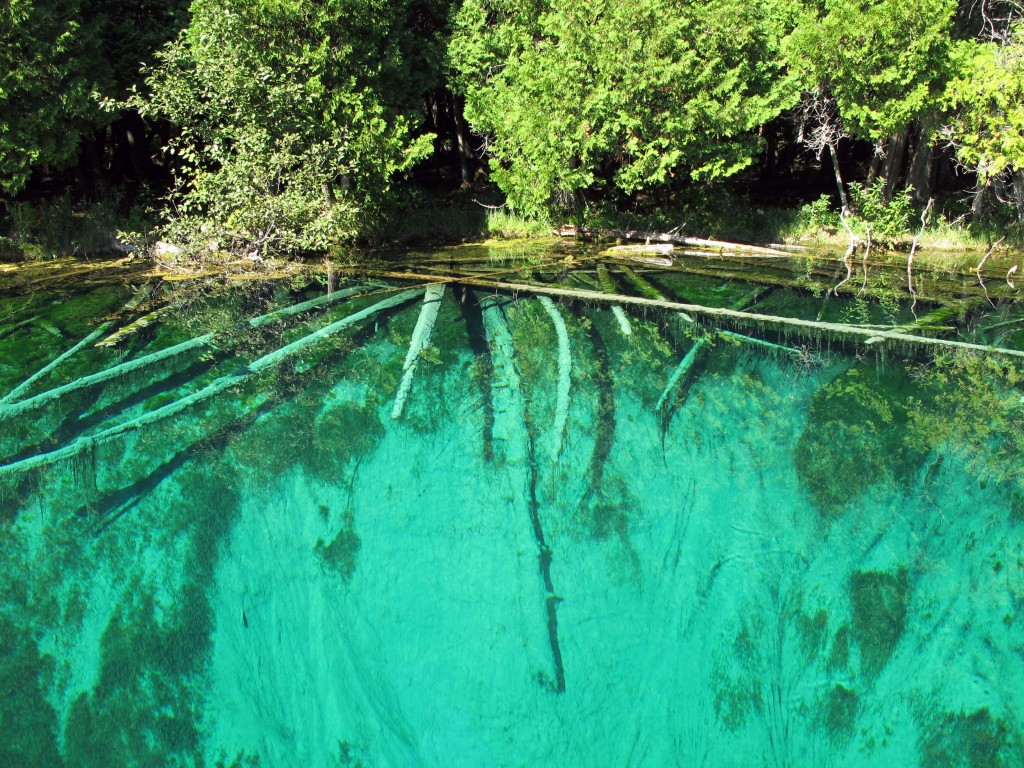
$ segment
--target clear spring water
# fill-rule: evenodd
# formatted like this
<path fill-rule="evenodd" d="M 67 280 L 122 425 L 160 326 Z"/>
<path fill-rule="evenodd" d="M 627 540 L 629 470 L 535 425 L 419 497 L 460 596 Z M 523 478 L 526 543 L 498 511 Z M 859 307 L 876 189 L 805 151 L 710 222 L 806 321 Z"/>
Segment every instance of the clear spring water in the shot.
<path fill-rule="evenodd" d="M 242 367 L 397 292 L 385 288 L 258 328 L 229 331 L 200 346 L 18 412 L 0 405 L 0 692 L 0 766 L 971 766 L 1024 765 L 1024 507 L 1021 382 L 1013 362 L 990 356 L 935 355 L 912 345 L 896 350 L 734 327 L 792 351 L 706 333 L 669 312 L 604 306 L 449 287 L 425 316 L 422 291 L 266 366 Z M 85 347 L 40 380 L 20 400 L 271 310 L 323 295 L 322 275 L 235 286 L 167 284 L 125 317 L 162 313 L 111 347 Z M 44 289 L 10 288 L 0 299 L 0 392 L 6 392 L 71 346 L 133 295 L 123 282 L 79 280 Z M 695 268 L 646 276 L 673 299 L 805 317 L 891 324 L 914 320 L 896 292 L 853 292 L 829 299 L 796 264 L 791 285 L 770 288 Z M 921 306 L 974 339 L 1014 346 L 1019 326 L 1012 296 L 985 307 L 952 290 L 961 302 Z M 116 429 L 190 395 L 191 405 L 122 433 Z M 534 269 L 532 277 L 572 284 L 572 275 Z M 581 267 L 576 288 L 601 280 Z M 407 396 L 396 419 L 396 398 L 408 376 Z"/>

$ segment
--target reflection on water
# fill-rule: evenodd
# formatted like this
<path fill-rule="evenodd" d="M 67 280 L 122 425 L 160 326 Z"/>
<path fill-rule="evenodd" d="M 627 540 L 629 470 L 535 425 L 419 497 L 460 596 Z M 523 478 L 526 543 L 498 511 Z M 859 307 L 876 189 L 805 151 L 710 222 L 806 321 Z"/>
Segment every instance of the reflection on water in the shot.
<path fill-rule="evenodd" d="M 364 274 L 330 294 L 311 277 L 232 288 L 168 286 L 149 292 L 113 324 L 157 314 L 107 347 L 85 346 L 0 407 L 0 532 L 2 765 L 444 766 L 517 765 L 1020 766 L 1023 762 L 1024 467 L 1021 368 L 1011 357 L 858 341 L 744 321 L 724 326 L 663 309 L 546 298 L 474 284 L 484 274 L 584 290 L 614 289 L 674 301 L 1016 346 L 1017 308 L 1009 295 L 983 308 L 960 286 L 935 290 L 916 318 L 895 293 L 878 290 L 827 296 L 807 263 L 754 263 L 762 282 L 741 281 L 736 263 L 697 263 L 675 271 L 614 264 L 598 271 L 585 254 L 489 254 L 465 248 L 426 256 L 409 271 L 463 270 L 464 282 L 425 293 L 415 279 L 387 286 Z M 9 391 L 139 295 L 136 286 L 65 286 L 57 296 L 14 291 L 0 297 L 1 391 Z"/>

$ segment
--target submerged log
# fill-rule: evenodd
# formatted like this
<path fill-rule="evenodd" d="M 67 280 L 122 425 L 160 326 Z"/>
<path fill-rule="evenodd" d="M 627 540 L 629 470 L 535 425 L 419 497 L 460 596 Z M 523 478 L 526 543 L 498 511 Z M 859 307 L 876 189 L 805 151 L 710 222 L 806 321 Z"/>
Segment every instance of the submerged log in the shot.
<path fill-rule="evenodd" d="M 695 341 L 690 349 L 677 366 L 670 377 L 655 407 L 655 411 L 661 411 L 678 384 L 692 368 L 699 358 L 707 349 L 708 341 L 706 336 L 702 336 Z"/>
<path fill-rule="evenodd" d="M 502 424 L 500 432 L 508 452 L 504 459 L 513 463 L 524 462 L 527 472 L 526 497 L 532 534 L 537 548 L 539 569 L 543 586 L 547 633 L 552 656 L 554 679 L 547 682 L 553 693 L 564 693 L 566 684 L 558 628 L 557 606 L 561 601 L 555 590 L 551 573 L 553 553 L 545 538 L 537 490 L 537 464 L 535 460 L 533 439 L 526 416 L 525 398 L 520 375 L 515 362 L 515 351 L 512 336 L 499 301 L 496 297 L 490 296 L 481 301 L 483 321 L 492 350 L 493 371 L 500 384 L 504 406 L 498 409 L 506 415 L 513 414 L 514 419 Z"/>
<path fill-rule="evenodd" d="M 368 289 L 364 285 L 320 297 L 243 321 L 223 331 L 208 333 L 150 354 L 77 379 L 64 385 L 38 394 L 16 403 L 0 402 L 0 420 L 13 417 L 45 405 L 78 390 L 108 381 L 200 347 L 214 346 L 218 340 L 233 331 L 258 328 L 285 317 L 301 313 L 327 304 L 354 297 L 359 293 Z"/>
<path fill-rule="evenodd" d="M 626 336 L 632 335 L 632 328 L 628 318 L 623 309 L 619 304 L 613 304 L 611 308 L 614 315 L 620 327 L 622 334 Z M 609 275 L 607 268 L 604 264 L 597 265 L 597 271 L 599 283 L 603 291 L 610 294 L 616 294 L 616 289 Z"/>
<path fill-rule="evenodd" d="M 106 333 L 116 322 L 116 316 L 134 310 L 152 291 L 152 285 L 148 283 L 137 291 L 134 297 L 119 311 L 115 317 L 101 324 L 90 334 L 18 385 L 0 400 L 0 405 L 8 403 L 15 400 L 27 391 L 38 381 L 68 359 Z"/>
<path fill-rule="evenodd" d="M 563 318 L 552 300 L 546 296 L 540 296 L 539 301 L 551 319 L 555 329 L 558 342 L 558 384 L 555 420 L 553 430 L 554 439 L 552 453 L 552 460 L 557 461 L 561 452 L 568 416 L 571 386 L 571 355 L 568 332 Z"/>
<path fill-rule="evenodd" d="M 399 387 L 391 415 L 392 419 L 400 418 L 404 409 L 404 405 L 409 394 L 419 358 L 424 348 L 429 345 L 435 323 L 444 294 L 445 286 L 436 284 L 426 287 L 423 306 L 412 335 L 408 352 L 403 365 L 404 374 Z"/>
<path fill-rule="evenodd" d="M 51 465 L 60 461 L 69 459 L 119 436 L 158 422 L 217 395 L 263 371 L 279 364 L 312 344 L 327 338 L 348 326 L 366 319 L 384 310 L 412 300 L 420 293 L 416 290 L 409 290 L 395 295 L 353 314 L 349 315 L 259 358 L 236 372 L 220 377 L 201 389 L 155 410 L 92 435 L 83 436 L 61 448 L 0 466 L 0 478 Z"/>
<path fill-rule="evenodd" d="M 928 347 L 973 351 L 1024 358 L 1024 351 L 946 339 L 918 336 L 895 330 L 881 330 L 850 324 L 769 315 L 746 311 L 705 306 L 625 295 L 611 295 L 598 291 L 460 277 L 450 277 L 449 281 L 506 291 L 516 294 L 520 293 L 556 296 L 593 302 L 611 302 L 664 309 L 698 316 L 725 319 L 747 324 L 760 324 L 813 332 L 821 332 L 866 340 L 871 339 L 885 340 Z M 440 280 L 436 275 L 427 276 L 401 272 L 375 272 L 375 276 L 413 280 Z"/>

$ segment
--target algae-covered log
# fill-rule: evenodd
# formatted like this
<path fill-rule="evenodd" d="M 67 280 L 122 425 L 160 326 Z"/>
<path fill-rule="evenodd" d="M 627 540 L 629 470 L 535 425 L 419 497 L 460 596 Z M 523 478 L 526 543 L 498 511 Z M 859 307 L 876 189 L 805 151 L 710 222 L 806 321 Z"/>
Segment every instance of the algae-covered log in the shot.
<path fill-rule="evenodd" d="M 107 321 L 98 326 L 93 332 L 38 371 L 32 375 L 0 399 L 0 405 L 12 402 L 30 389 L 34 384 L 67 360 L 89 345 L 109 330 L 116 323 L 116 318 Z M 152 291 L 148 282 L 122 309 L 118 314 L 131 311 Z"/>
<path fill-rule="evenodd" d="M 656 410 L 661 411 L 668 399 L 684 376 L 691 370 L 699 358 L 706 350 L 708 346 L 707 336 L 702 336 L 696 340 L 690 349 L 677 366 L 670 377 L 656 405 Z"/>
<path fill-rule="evenodd" d="M 45 405 L 78 390 L 114 379 L 163 361 L 171 359 L 194 349 L 213 345 L 233 331 L 257 328 L 282 318 L 297 314 L 352 297 L 367 290 L 367 286 L 358 286 L 274 311 L 239 323 L 224 331 L 208 333 L 150 354 L 77 379 L 64 385 L 41 393 L 16 403 L 0 403 L 0 420 L 10 418 Z"/>
<path fill-rule="evenodd" d="M 458 277 L 450 280 L 473 285 L 519 293 L 557 296 L 595 302 L 609 302 L 666 309 L 706 317 L 727 319 L 747 324 L 777 326 L 812 332 L 822 332 L 838 337 L 885 340 L 908 344 L 951 349 L 959 349 L 1024 358 L 1024 351 L 946 339 L 918 336 L 894 330 L 879 330 L 851 324 L 786 317 L 718 307 L 711 307 L 625 295 L 610 295 L 602 292 L 542 285 Z M 438 276 L 387 272 L 376 275 L 417 280 L 425 279 L 438 280 Z"/>
<path fill-rule="evenodd" d="M 537 491 L 537 471 L 532 438 L 527 424 L 521 377 L 515 363 L 515 352 L 511 332 L 497 297 L 487 297 L 482 302 L 484 323 L 492 350 L 493 367 L 496 378 L 501 380 L 500 392 L 506 403 L 505 407 L 495 409 L 507 414 L 514 414 L 514 421 L 504 423 L 502 430 L 507 452 L 506 461 L 524 464 L 528 474 L 527 501 L 532 534 L 538 550 L 539 570 L 543 582 L 547 631 L 554 669 L 554 680 L 549 683 L 554 693 L 565 692 L 565 676 L 558 631 L 557 606 L 561 601 L 554 588 L 551 572 L 553 554 L 545 539 Z M 495 438 L 499 437 L 497 426 Z"/>
<path fill-rule="evenodd" d="M 556 413 L 553 430 L 554 438 L 552 453 L 553 460 L 557 461 L 561 451 L 568 417 L 571 383 L 571 354 L 568 333 L 564 320 L 554 303 L 549 297 L 541 296 L 539 301 L 551 319 L 555 329 L 558 342 L 558 383 Z"/>
<path fill-rule="evenodd" d="M 59 461 L 73 458 L 81 453 L 118 436 L 158 422 L 211 398 L 265 370 L 279 364 L 312 344 L 327 338 L 348 326 L 366 319 L 377 313 L 411 300 L 419 294 L 415 289 L 397 294 L 360 311 L 332 323 L 260 358 L 234 373 L 220 377 L 198 391 L 139 417 L 88 436 L 80 437 L 65 447 L 8 464 L 0 466 L 0 478 L 54 464 Z"/>
<path fill-rule="evenodd" d="M 613 304 L 611 308 L 616 319 L 623 334 L 627 336 L 632 335 L 632 327 L 622 307 L 618 304 Z M 607 267 L 603 264 L 598 264 L 597 269 L 599 282 L 602 290 L 607 293 L 614 294 L 617 292 L 608 272 Z"/>
<path fill-rule="evenodd" d="M 401 415 L 412 384 L 419 357 L 425 347 L 429 345 L 435 323 L 444 294 L 444 286 L 439 283 L 426 287 L 423 306 L 412 335 L 409 349 L 403 365 L 404 373 L 398 391 L 391 415 L 392 419 L 398 419 Z"/>

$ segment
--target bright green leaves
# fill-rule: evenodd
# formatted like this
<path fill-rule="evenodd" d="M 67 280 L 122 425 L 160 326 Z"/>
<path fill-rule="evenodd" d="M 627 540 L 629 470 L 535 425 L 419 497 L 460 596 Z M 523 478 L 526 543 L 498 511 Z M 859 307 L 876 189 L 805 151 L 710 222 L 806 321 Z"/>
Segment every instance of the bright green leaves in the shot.
<path fill-rule="evenodd" d="M 954 111 L 950 126 L 950 134 L 956 144 L 958 156 L 964 163 L 976 168 L 983 179 L 990 179 L 1008 168 L 1024 170 L 1024 25 L 1018 25 L 1006 45 L 966 43 L 962 45 L 964 60 L 960 75 L 950 83 L 945 98 Z"/>
<path fill-rule="evenodd" d="M 847 129 L 858 138 L 875 140 L 884 138 L 904 129 L 910 122 L 935 109 L 946 82 L 951 76 L 951 31 L 957 0 L 826 0 L 820 16 L 807 15 L 788 43 L 790 61 L 804 79 L 806 88 L 825 87 L 835 99 Z"/>
<path fill-rule="evenodd" d="M 450 56 L 466 94 L 468 119 L 491 138 L 490 149 L 495 159 L 493 175 L 518 210 L 537 214 L 568 203 L 589 189 L 629 193 L 670 182 L 676 175 L 710 180 L 733 173 L 750 164 L 758 144 L 752 130 L 795 101 L 796 93 L 785 73 L 780 44 L 792 21 L 788 3 L 749 4 L 732 0 L 647 0 L 637 3 L 554 0 L 513 9 L 507 3 L 467 0 L 458 15 Z"/>
<path fill-rule="evenodd" d="M 164 116 L 183 129 L 167 150 L 184 162 L 168 236 L 193 253 L 214 252 L 257 255 L 318 250 L 355 235 L 361 219 L 385 196 L 394 175 L 429 152 L 429 141 L 413 140 L 422 77 L 409 74 L 417 61 L 405 24 L 409 3 L 388 4 L 374 0 L 339 0 L 318 4 L 281 0 L 195 0 L 191 25 L 163 54 L 148 83 L 152 92 L 131 102 L 145 114 Z"/>
<path fill-rule="evenodd" d="M 46 3 L 29 0 L 13 0 L 0 10 L 0 168 L 0 189 L 13 194 L 23 187 L 35 167 L 44 164 L 59 166 L 71 163 L 77 155 L 78 143 L 82 131 L 102 120 L 99 111 L 89 96 L 101 80 L 105 79 L 103 61 L 90 61 L 88 44 L 80 19 L 79 0 L 62 0 Z"/>

